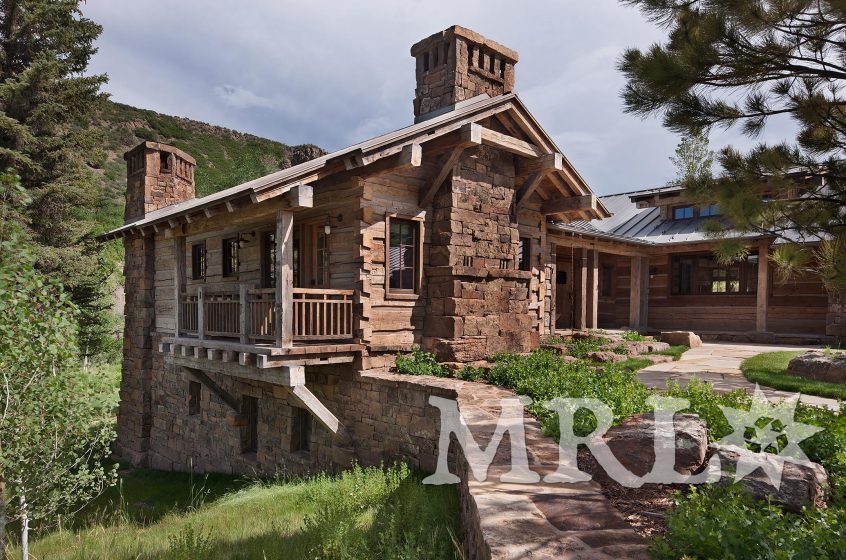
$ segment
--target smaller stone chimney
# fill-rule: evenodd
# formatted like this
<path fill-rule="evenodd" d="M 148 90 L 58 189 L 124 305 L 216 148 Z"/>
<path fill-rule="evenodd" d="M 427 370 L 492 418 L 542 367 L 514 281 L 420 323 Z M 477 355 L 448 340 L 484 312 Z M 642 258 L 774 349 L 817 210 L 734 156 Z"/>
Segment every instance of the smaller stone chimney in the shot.
<path fill-rule="evenodd" d="M 515 83 L 515 66 L 519 58 L 518 53 L 471 30 L 458 26 L 453 26 L 416 43 L 411 48 L 411 55 L 416 58 L 416 89 L 414 103 L 414 112 L 417 122 L 448 110 L 457 103 L 484 93 L 492 97 L 514 91 Z"/>
<path fill-rule="evenodd" d="M 123 155 L 127 165 L 127 183 L 125 223 L 130 223 L 143 218 L 146 214 L 158 209 L 195 198 L 194 170 L 197 162 L 191 156 L 172 146 L 155 142 L 145 141 Z"/>

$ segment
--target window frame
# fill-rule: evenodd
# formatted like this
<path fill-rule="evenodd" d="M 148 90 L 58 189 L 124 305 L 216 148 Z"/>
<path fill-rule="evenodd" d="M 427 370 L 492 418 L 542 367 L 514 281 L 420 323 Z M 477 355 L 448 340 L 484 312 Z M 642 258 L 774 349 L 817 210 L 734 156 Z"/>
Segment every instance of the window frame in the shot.
<path fill-rule="evenodd" d="M 308 454 L 311 450 L 311 436 L 313 432 L 313 421 L 311 413 L 307 409 L 300 407 L 292 406 L 291 429 L 290 452 Z"/>
<path fill-rule="evenodd" d="M 758 285 L 757 276 L 759 272 L 757 261 L 749 257 L 757 257 L 757 253 L 753 252 L 744 260 L 727 266 L 716 264 L 712 266 L 705 266 L 700 262 L 704 260 L 714 262 L 713 254 L 709 252 L 668 255 L 670 268 L 668 282 L 669 297 L 696 297 L 703 296 L 756 297 Z M 713 291 L 714 285 L 722 282 L 726 291 Z M 737 282 L 738 291 L 729 291 L 729 282 Z M 686 276 L 689 291 L 681 291 L 682 283 Z M 710 284 L 711 291 L 699 291 L 700 286 Z M 682 269 L 682 265 L 691 267 L 686 274 Z M 736 277 L 732 272 L 736 270 Z"/>
<path fill-rule="evenodd" d="M 681 221 L 694 219 L 696 216 L 696 208 L 692 205 L 679 205 L 677 206 L 673 206 L 671 210 L 672 212 L 672 217 L 673 221 Z M 677 210 L 690 210 L 690 216 L 678 217 L 676 215 Z"/>
<path fill-rule="evenodd" d="M 202 241 L 191 243 L 191 279 L 195 281 L 205 281 L 207 276 L 208 256 L 206 241 Z"/>
<path fill-rule="evenodd" d="M 699 209 L 699 218 L 712 218 L 717 217 L 722 215 L 718 203 L 709 204 Z"/>
<path fill-rule="evenodd" d="M 189 380 L 188 391 L 188 416 L 195 416 L 201 414 L 202 384 L 197 381 Z"/>
<path fill-rule="evenodd" d="M 240 235 L 234 237 L 224 238 L 221 245 L 222 257 L 222 267 L 221 272 L 223 278 L 238 278 L 240 271 Z"/>
<path fill-rule="evenodd" d="M 532 239 L 529 237 L 520 237 L 518 240 L 517 263 L 517 269 L 521 271 L 532 271 Z"/>
<path fill-rule="evenodd" d="M 240 441 L 241 455 L 255 454 L 258 450 L 258 427 L 259 405 L 259 398 L 249 395 L 242 395 L 241 400 L 241 413 L 244 421 L 241 428 Z"/>
<path fill-rule="evenodd" d="M 384 286 L 386 299 L 404 299 L 411 300 L 420 298 L 422 282 L 423 260 L 424 221 L 422 217 L 395 214 L 391 213 L 385 215 L 385 237 L 384 241 L 385 251 L 385 260 L 384 264 L 385 272 Z M 390 262 L 390 245 L 391 223 L 397 221 L 408 222 L 414 224 L 417 230 L 414 236 L 416 244 L 415 249 L 413 273 L 414 285 L 413 289 L 392 288 L 390 284 L 391 269 Z"/>

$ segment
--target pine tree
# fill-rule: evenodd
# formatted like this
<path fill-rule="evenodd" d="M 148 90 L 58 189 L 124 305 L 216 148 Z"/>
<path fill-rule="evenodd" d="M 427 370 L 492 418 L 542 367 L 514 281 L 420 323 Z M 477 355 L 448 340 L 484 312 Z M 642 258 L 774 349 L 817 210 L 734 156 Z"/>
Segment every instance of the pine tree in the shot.
<path fill-rule="evenodd" d="M 16 216 L 26 228 L 27 236 L 34 246 L 38 267 L 42 272 L 55 275 L 81 309 L 80 345 L 95 353 L 110 345 L 108 277 L 99 248 L 91 239 L 95 225 L 92 217 L 99 203 L 101 183 L 88 165 L 100 156 L 98 135 L 85 124 L 101 99 L 100 87 L 106 82 L 106 75 L 84 75 L 90 59 L 96 51 L 94 43 L 103 28 L 81 15 L 78 0 L 0 0 L 0 170 L 7 170 L 19 176 L 32 201 L 30 207 Z"/>
<path fill-rule="evenodd" d="M 689 183 L 690 191 L 701 203 L 718 203 L 734 229 L 775 236 L 785 242 L 774 251 L 773 262 L 786 274 L 805 268 L 819 273 L 831 291 L 846 290 L 846 131 L 846 100 L 842 90 L 846 82 L 846 3 L 835 0 L 794 0 L 783 2 L 753 0 L 621 0 L 640 8 L 646 17 L 669 30 L 667 41 L 644 50 L 628 49 L 618 65 L 628 80 L 622 94 L 627 112 L 644 116 L 661 116 L 666 128 L 684 134 L 736 126 L 752 138 L 759 135 L 768 121 L 781 115 L 790 117 L 800 128 L 795 138 L 777 145 L 759 144 L 746 155 L 730 147 L 721 150 L 718 160 L 723 172 L 712 180 Z M 796 242 L 821 242 L 817 251 L 810 252 Z M 743 246 L 734 244 L 739 257 Z"/>

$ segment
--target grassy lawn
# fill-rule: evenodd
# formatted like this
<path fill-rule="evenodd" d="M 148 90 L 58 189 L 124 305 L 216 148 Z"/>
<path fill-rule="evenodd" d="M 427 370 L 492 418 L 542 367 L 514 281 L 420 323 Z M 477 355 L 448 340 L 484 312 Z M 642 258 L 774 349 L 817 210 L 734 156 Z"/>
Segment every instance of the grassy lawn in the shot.
<path fill-rule="evenodd" d="M 31 545 L 32 558 L 125 560 L 166 558 L 175 560 L 226 559 L 386 558 L 415 559 L 459 558 L 460 540 L 457 488 L 453 486 L 423 486 L 416 474 L 401 466 L 385 470 L 356 468 L 336 476 L 320 476 L 304 481 L 265 483 L 218 475 L 208 477 L 150 471 L 134 471 L 123 478 L 122 487 L 92 504 L 73 527 L 56 530 L 37 539 Z M 20 550 L 11 546 L 7 558 L 19 558 Z"/>
<path fill-rule="evenodd" d="M 761 354 L 745 360 L 741 365 L 741 369 L 744 375 L 749 381 L 777 389 L 824 397 L 846 400 L 846 385 L 808 379 L 787 374 L 788 361 L 802 353 L 782 351 Z"/>

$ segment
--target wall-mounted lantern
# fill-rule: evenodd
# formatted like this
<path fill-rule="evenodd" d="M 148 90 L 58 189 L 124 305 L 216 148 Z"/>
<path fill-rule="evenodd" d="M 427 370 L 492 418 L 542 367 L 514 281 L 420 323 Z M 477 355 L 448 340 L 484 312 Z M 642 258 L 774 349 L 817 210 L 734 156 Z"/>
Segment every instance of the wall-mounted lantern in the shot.
<path fill-rule="evenodd" d="M 326 220 L 323 227 L 324 228 L 324 232 L 327 236 L 331 234 L 331 216 L 327 215 Z M 344 220 L 342 214 L 338 214 L 336 218 L 339 224 Z"/>

